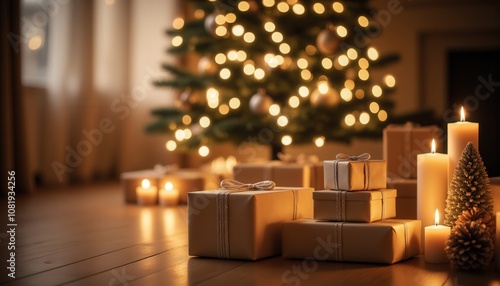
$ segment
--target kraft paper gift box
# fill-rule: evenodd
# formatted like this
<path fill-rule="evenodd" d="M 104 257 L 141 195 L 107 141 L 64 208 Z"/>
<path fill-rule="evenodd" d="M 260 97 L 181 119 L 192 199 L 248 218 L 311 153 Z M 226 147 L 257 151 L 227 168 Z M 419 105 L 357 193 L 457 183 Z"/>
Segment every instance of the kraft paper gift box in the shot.
<path fill-rule="evenodd" d="M 188 241 L 189 255 L 195 256 L 234 259 L 255 260 L 281 254 L 281 239 L 283 222 L 301 218 L 312 218 L 313 213 L 312 188 L 298 188 L 278 187 L 272 190 L 262 191 L 253 191 L 231 192 L 224 190 L 193 192 L 188 193 Z"/>
<path fill-rule="evenodd" d="M 306 259 L 314 259 L 318 261 L 336 261 L 392 264 L 419 255 L 421 239 L 421 222 L 417 220 L 404 220 L 393 219 L 369 223 L 331 222 L 308 220 L 300 220 L 283 223 L 283 256 L 289 258 Z"/>
<path fill-rule="evenodd" d="M 395 176 L 405 178 L 417 179 L 417 154 L 428 153 L 431 151 L 431 142 L 433 138 L 436 139 L 440 138 L 441 130 L 438 126 L 419 126 L 408 123 L 403 125 L 388 125 L 383 131 L 383 157 L 387 162 L 387 171 L 390 176 Z"/>
<path fill-rule="evenodd" d="M 394 189 L 378 189 L 380 190 L 349 192 L 351 191 L 333 190 L 314 191 L 313 195 L 314 203 L 314 219 L 320 220 L 358 222 L 370 222 L 396 217 L 396 201 L 397 191 Z"/>
<path fill-rule="evenodd" d="M 247 182 L 252 182 L 266 180 L 271 180 L 280 186 L 305 187 L 311 187 L 317 189 L 323 189 L 323 163 L 286 163 L 279 161 L 269 161 L 271 162 L 253 163 L 241 163 L 234 166 L 233 171 L 233 178 L 238 181 Z"/>
<path fill-rule="evenodd" d="M 359 156 L 348 156 L 343 154 L 339 154 L 336 160 L 330 160 L 324 161 L 324 189 L 343 190 L 356 191 L 361 190 L 382 189 L 386 188 L 386 162 L 383 160 L 368 160 L 370 154 L 363 154 Z M 343 157 L 350 159 L 338 159 Z M 351 158 L 357 158 L 354 160 Z"/>
<path fill-rule="evenodd" d="M 177 169 L 177 166 L 173 165 L 163 166 L 157 165 L 152 169 L 140 170 L 121 173 L 120 178 L 120 184 L 122 191 L 124 195 L 124 198 L 127 203 L 136 203 L 137 199 L 136 194 L 136 188 L 141 186 L 142 180 L 147 179 L 149 180 L 152 186 L 156 186 L 160 189 L 160 181 L 163 177 L 166 174 Z"/>
<path fill-rule="evenodd" d="M 397 190 L 396 207 L 396 218 L 403 219 L 417 219 L 417 179 L 392 178 L 388 178 L 387 182 L 388 188 L 395 189 Z"/>
<path fill-rule="evenodd" d="M 490 178 L 490 184 L 492 191 L 493 200 L 494 206 L 494 211 L 495 213 L 500 212 L 500 177 L 494 177 Z"/>

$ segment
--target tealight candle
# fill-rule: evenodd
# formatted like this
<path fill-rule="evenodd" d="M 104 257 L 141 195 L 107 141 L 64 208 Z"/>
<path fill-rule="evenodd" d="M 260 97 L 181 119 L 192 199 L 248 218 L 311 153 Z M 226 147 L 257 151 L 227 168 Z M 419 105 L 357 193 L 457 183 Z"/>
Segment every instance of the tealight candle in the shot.
<path fill-rule="evenodd" d="M 178 190 L 173 188 L 173 184 L 171 182 L 167 182 L 165 185 L 164 189 L 160 190 L 159 197 L 160 205 L 165 206 L 173 206 L 178 205 L 179 201 L 179 192 Z"/>
<path fill-rule="evenodd" d="M 157 204 L 158 191 L 156 186 L 152 186 L 150 185 L 150 181 L 148 179 L 144 179 L 143 181 L 142 179 L 141 186 L 136 187 L 136 191 L 137 201 L 139 205 Z"/>
<path fill-rule="evenodd" d="M 479 149 L 478 141 L 479 133 L 479 124 L 465 121 L 465 114 L 462 106 L 461 111 L 460 122 L 452 123 L 448 124 L 447 138 L 448 142 L 448 147 L 447 151 L 449 156 L 449 180 L 448 184 L 450 184 L 452 180 L 455 169 L 458 164 L 461 154 L 463 150 L 466 146 L 469 141 L 473 143 L 476 149 Z"/>
<path fill-rule="evenodd" d="M 439 225 L 439 213 L 436 208 L 435 217 L 435 225 L 425 227 L 425 263 L 449 263 L 445 250 L 445 244 L 451 233 L 451 228 L 443 225 Z"/>

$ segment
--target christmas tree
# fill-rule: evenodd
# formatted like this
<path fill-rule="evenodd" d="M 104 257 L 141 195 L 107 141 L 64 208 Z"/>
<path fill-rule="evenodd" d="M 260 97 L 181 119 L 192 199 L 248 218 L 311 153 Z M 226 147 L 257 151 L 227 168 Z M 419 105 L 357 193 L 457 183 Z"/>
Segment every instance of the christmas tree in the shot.
<path fill-rule="evenodd" d="M 490 217 L 494 217 L 492 192 L 490 186 L 488 175 L 480 154 L 474 146 L 472 142 L 468 142 L 462 153 L 458 164 L 454 172 L 453 178 L 448 191 L 445 212 L 445 219 L 444 224 L 454 228 L 459 217 L 464 212 L 476 208 L 485 211 Z M 491 233 L 491 228 L 486 231 Z"/>
<path fill-rule="evenodd" d="M 398 58 L 394 55 L 381 56 L 370 43 L 372 37 L 380 33 L 381 24 L 373 17 L 377 15 L 368 5 L 368 1 L 284 0 L 211 1 L 205 0 L 190 0 L 194 16 L 175 19 L 167 34 L 172 37 L 172 47 L 168 49 L 169 54 L 197 59 L 197 68 L 191 70 L 168 62 L 162 66 L 170 75 L 155 82 L 157 86 L 176 88 L 180 91 L 177 106 L 152 110 L 157 120 L 147 127 L 147 131 L 173 134 L 174 138 L 166 143 L 167 150 L 198 148 L 200 155 L 208 154 L 210 144 L 229 141 L 237 144 L 250 140 L 277 147 L 290 144 L 313 143 L 320 147 L 327 141 L 338 141 L 347 142 L 354 137 L 379 137 L 382 129 L 391 113 L 393 104 L 388 96 L 395 86 L 395 77 L 389 74 L 375 78 L 371 73 L 371 69 L 390 63 Z"/>

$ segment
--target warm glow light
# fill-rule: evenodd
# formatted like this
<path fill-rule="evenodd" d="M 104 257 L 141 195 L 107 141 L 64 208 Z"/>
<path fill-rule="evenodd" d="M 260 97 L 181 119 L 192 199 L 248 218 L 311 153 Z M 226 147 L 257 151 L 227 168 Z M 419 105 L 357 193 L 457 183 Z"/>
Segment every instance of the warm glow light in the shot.
<path fill-rule="evenodd" d="M 304 14 L 305 12 L 305 7 L 301 4 L 296 4 L 294 5 L 293 5 L 292 9 L 295 14 L 300 15 Z"/>
<path fill-rule="evenodd" d="M 175 18 L 172 25 L 173 25 L 173 28 L 178 30 L 179 29 L 183 28 L 184 24 L 184 19 L 179 17 L 177 18 Z"/>
<path fill-rule="evenodd" d="M 311 56 L 315 54 L 317 51 L 316 47 L 313 45 L 307 45 L 305 49 L 306 53 Z"/>
<path fill-rule="evenodd" d="M 329 58 L 323 58 L 321 62 L 321 63 L 323 67 L 323 68 L 327 69 L 331 69 L 333 65 L 333 63 L 331 59 Z"/>
<path fill-rule="evenodd" d="M 226 22 L 229 23 L 234 23 L 236 20 L 236 15 L 233 13 L 229 13 L 224 17 L 226 18 Z"/>
<path fill-rule="evenodd" d="M 347 54 L 348 58 L 352 60 L 355 60 L 358 56 L 358 54 L 356 50 L 352 48 L 350 48 L 349 50 L 348 48 Z"/>
<path fill-rule="evenodd" d="M 358 73 L 358 77 L 362 80 L 365 81 L 369 79 L 369 72 L 365 69 L 360 69 Z"/>
<path fill-rule="evenodd" d="M 172 38 L 172 45 L 176 47 L 180 46 L 182 44 L 183 40 L 184 39 L 180 36 L 176 36 Z"/>
<path fill-rule="evenodd" d="M 287 146 L 291 144 L 292 142 L 292 137 L 288 135 L 286 135 L 282 137 L 281 141 L 284 146 Z"/>
<path fill-rule="evenodd" d="M 219 106 L 219 112 L 221 115 L 225 115 L 229 113 L 229 109 L 230 110 L 228 105 L 224 104 L 223 104 Z"/>
<path fill-rule="evenodd" d="M 246 32 L 243 37 L 244 41 L 248 43 L 251 43 L 255 41 L 255 36 L 254 34 L 250 32 Z"/>
<path fill-rule="evenodd" d="M 378 52 L 375 48 L 371 47 L 367 50 L 367 54 L 369 58 L 373 61 L 377 60 L 379 56 Z"/>
<path fill-rule="evenodd" d="M 321 136 L 319 137 L 318 137 L 314 140 L 315 144 L 317 147 L 321 147 L 324 146 L 325 142 L 325 137 Z"/>
<path fill-rule="evenodd" d="M 191 138 L 192 134 L 192 131 L 189 129 L 184 129 L 184 139 L 186 139 L 186 140 Z"/>
<path fill-rule="evenodd" d="M 268 32 L 272 32 L 274 31 L 276 27 L 274 23 L 269 21 L 270 22 L 266 22 L 264 25 L 264 29 Z"/>
<path fill-rule="evenodd" d="M 271 37 L 274 42 L 279 43 L 283 41 L 283 35 L 279 32 L 274 32 Z"/>
<path fill-rule="evenodd" d="M 237 60 L 241 62 L 243 62 L 246 58 L 247 56 L 245 52 L 246 51 L 240 50 L 237 53 Z"/>
<path fill-rule="evenodd" d="M 376 102 L 371 102 L 369 106 L 370 111 L 375 114 L 376 113 L 378 112 L 380 108 L 378 103 Z"/>
<path fill-rule="evenodd" d="M 171 182 L 167 182 L 165 185 L 165 187 L 164 187 L 167 192 L 172 192 L 173 190 L 173 184 Z"/>
<path fill-rule="evenodd" d="M 338 63 L 343 67 L 347 66 L 349 64 L 349 60 L 347 56 L 345 55 L 340 55 L 338 58 Z"/>
<path fill-rule="evenodd" d="M 324 8 L 323 4 L 319 3 L 315 3 L 313 6 L 313 10 L 318 14 L 323 14 L 325 11 L 325 6 Z"/>
<path fill-rule="evenodd" d="M 380 110 L 378 114 L 378 119 L 382 122 L 386 121 L 388 117 L 388 115 L 386 111 L 382 110 Z"/>
<path fill-rule="evenodd" d="M 308 62 L 307 60 L 303 58 L 299 58 L 297 61 L 297 66 L 302 69 L 306 69 L 308 66 Z"/>
<path fill-rule="evenodd" d="M 228 50 L 227 57 L 230 61 L 233 61 L 237 59 L 237 51 L 235 50 L 230 50 L 229 52 Z"/>
<path fill-rule="evenodd" d="M 240 1 L 238 5 L 238 9 L 243 12 L 248 11 L 250 7 L 249 3 L 246 1 Z"/>
<path fill-rule="evenodd" d="M 344 120 L 346 125 L 348 126 L 352 126 L 354 125 L 356 120 L 355 119 L 354 115 L 350 114 L 349 114 L 347 115 L 346 115 Z"/>
<path fill-rule="evenodd" d="M 174 134 L 175 137 L 177 141 L 181 141 L 185 139 L 185 135 L 184 130 L 180 129 L 178 129 Z"/>
<path fill-rule="evenodd" d="M 348 102 L 353 98 L 351 90 L 347 89 L 348 88 L 343 88 L 340 93 L 341 98 L 345 101 Z"/>
<path fill-rule="evenodd" d="M 348 33 L 346 28 L 343 26 L 337 26 L 336 29 L 337 34 L 341 37 L 346 37 Z"/>
<path fill-rule="evenodd" d="M 355 82 L 353 80 L 349 79 L 347 79 L 344 83 L 345 88 L 350 89 L 348 90 L 353 90 L 355 87 Z"/>
<path fill-rule="evenodd" d="M 285 2 L 282 2 L 278 3 L 277 7 L 278 11 L 283 12 L 281 13 L 285 13 L 289 11 L 289 5 Z"/>
<path fill-rule="evenodd" d="M 463 106 L 461 107 L 460 116 L 460 121 L 463 122 L 465 121 L 465 114 Z"/>
<path fill-rule="evenodd" d="M 365 58 L 360 58 L 358 62 L 359 67 L 362 69 L 368 69 L 369 65 L 369 63 L 367 59 Z"/>
<path fill-rule="evenodd" d="M 328 83 L 324 81 L 322 81 L 318 83 L 318 91 L 322 94 L 326 94 L 328 92 L 329 88 Z"/>
<path fill-rule="evenodd" d="M 395 86 L 396 82 L 396 80 L 394 76 L 390 74 L 385 76 L 384 80 L 387 86 L 392 88 L 393 87 Z"/>
<path fill-rule="evenodd" d="M 369 21 L 367 17 L 363 16 L 359 16 L 361 17 L 358 17 L 358 22 L 361 27 L 367 27 L 369 25 Z"/>
<path fill-rule="evenodd" d="M 265 73 L 263 69 L 259 68 L 257 68 L 254 73 L 254 75 L 255 79 L 260 80 L 261 80 L 265 77 Z"/>
<path fill-rule="evenodd" d="M 225 63 L 226 62 L 226 58 L 225 54 L 221 53 L 218 53 L 215 57 L 215 62 L 220 65 Z"/>
<path fill-rule="evenodd" d="M 372 88 L 372 92 L 373 96 L 378 97 L 380 97 L 382 94 L 382 90 L 380 86 L 378 85 L 374 85 Z"/>
<path fill-rule="evenodd" d="M 198 151 L 198 152 L 200 156 L 204 157 L 208 156 L 208 155 L 210 151 L 208 147 L 206 146 L 201 146 Z"/>
<path fill-rule="evenodd" d="M 312 75 L 310 71 L 306 69 L 301 71 L 301 75 L 302 79 L 306 80 L 307 81 L 308 81 L 312 79 Z"/>
<path fill-rule="evenodd" d="M 142 188 L 147 189 L 150 187 L 150 181 L 147 179 L 143 179 L 141 183 L 142 187 Z"/>
<path fill-rule="evenodd" d="M 280 112 L 280 108 L 278 104 L 273 104 L 269 107 L 269 111 L 270 115 L 275 116 L 279 114 Z"/>
<path fill-rule="evenodd" d="M 226 23 L 226 19 L 224 15 L 220 14 L 218 14 L 215 18 L 215 23 L 219 25 L 224 25 Z"/>
<path fill-rule="evenodd" d="M 263 0 L 263 5 L 266 7 L 272 7 L 275 3 L 275 1 L 273 0 Z"/>
<path fill-rule="evenodd" d="M 369 124 L 370 119 L 370 115 L 366 112 L 362 112 L 359 117 L 359 120 L 361 124 L 366 125 L 368 122 Z"/>
<path fill-rule="evenodd" d="M 200 19 L 204 18 L 205 14 L 204 10 L 202 9 L 196 9 L 194 12 L 194 16 L 196 19 Z"/>
<path fill-rule="evenodd" d="M 236 109 L 240 107 L 241 103 L 239 99 L 235 97 L 234 97 L 230 99 L 229 103 L 229 107 L 233 109 Z"/>
<path fill-rule="evenodd" d="M 220 75 L 221 79 L 226 79 L 230 78 L 231 74 L 230 70 L 228 68 L 224 68 L 220 71 Z"/>
<path fill-rule="evenodd" d="M 255 65 L 254 67 L 253 63 L 248 63 L 244 65 L 243 70 L 246 75 L 252 75 L 255 71 Z"/>
<path fill-rule="evenodd" d="M 332 5 L 333 10 L 337 13 L 341 13 L 345 10 L 344 9 L 343 5 L 339 2 L 334 2 Z"/>
<path fill-rule="evenodd" d="M 190 116 L 188 115 L 184 115 L 182 118 L 182 120 L 183 124 L 188 125 L 190 124 L 192 120 Z"/>
<path fill-rule="evenodd" d="M 169 151 L 174 151 L 177 147 L 177 143 L 175 141 L 171 140 L 169 140 L 165 145 L 166 149 Z"/>
<path fill-rule="evenodd" d="M 438 209 L 436 209 L 435 214 L 435 225 L 438 226 L 439 222 L 439 214 Z"/>
<path fill-rule="evenodd" d="M 309 94 L 310 93 L 309 88 L 308 88 L 305 86 L 301 86 L 298 91 L 299 95 L 302 97 L 307 97 Z"/>
<path fill-rule="evenodd" d="M 291 96 L 289 99 L 289 105 L 293 108 L 297 108 L 299 106 L 300 102 L 299 98 L 296 96 Z"/>
<path fill-rule="evenodd" d="M 200 118 L 199 123 L 202 128 L 208 128 L 206 127 L 210 126 L 211 121 L 210 120 L 207 116 L 204 116 Z"/>
<path fill-rule="evenodd" d="M 238 36 L 238 37 L 243 35 L 245 31 L 244 27 L 241 25 L 236 25 L 232 27 L 232 31 L 233 35 Z"/>
<path fill-rule="evenodd" d="M 355 93 L 355 97 L 358 99 L 363 99 L 365 95 L 364 90 L 361 89 L 357 89 Z"/>
<path fill-rule="evenodd" d="M 432 139 L 431 148 L 431 153 L 436 153 L 436 146 L 435 139 Z"/>
<path fill-rule="evenodd" d="M 279 118 L 278 116 L 277 122 L 279 126 L 284 127 L 288 124 L 288 118 L 286 116 L 282 115 Z"/>
<path fill-rule="evenodd" d="M 218 26 L 215 31 L 215 34 L 218 36 L 222 37 L 226 35 L 227 33 L 227 28 L 224 26 Z"/>

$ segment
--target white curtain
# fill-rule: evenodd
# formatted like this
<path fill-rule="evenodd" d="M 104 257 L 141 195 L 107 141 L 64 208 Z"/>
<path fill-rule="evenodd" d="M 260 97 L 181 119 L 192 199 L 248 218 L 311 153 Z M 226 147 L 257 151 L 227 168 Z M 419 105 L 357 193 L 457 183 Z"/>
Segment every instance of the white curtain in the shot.
<path fill-rule="evenodd" d="M 44 109 L 43 135 L 41 145 L 41 170 L 43 182 L 47 184 L 87 181 L 98 178 L 110 177 L 122 171 L 151 167 L 155 164 L 171 162 L 176 158 L 168 158 L 163 146 L 165 138 L 144 134 L 143 129 L 145 124 L 151 120 L 149 114 L 152 108 L 159 107 L 170 104 L 172 96 L 165 90 L 160 90 L 152 86 L 153 77 L 146 77 L 152 71 L 158 71 L 168 44 L 168 39 L 163 32 L 172 22 L 176 1 L 100 0 L 60 1 L 59 9 L 50 20 L 48 66 L 47 100 Z M 139 100 L 134 100 L 132 96 L 138 81 L 145 86 L 145 92 Z M 138 17 L 137 13 L 149 9 L 155 12 L 148 17 Z M 136 43 L 137 33 L 147 33 L 142 43 Z M 145 24 L 140 22 L 147 21 L 154 32 L 140 30 Z M 143 53 L 150 55 L 144 60 Z"/>

